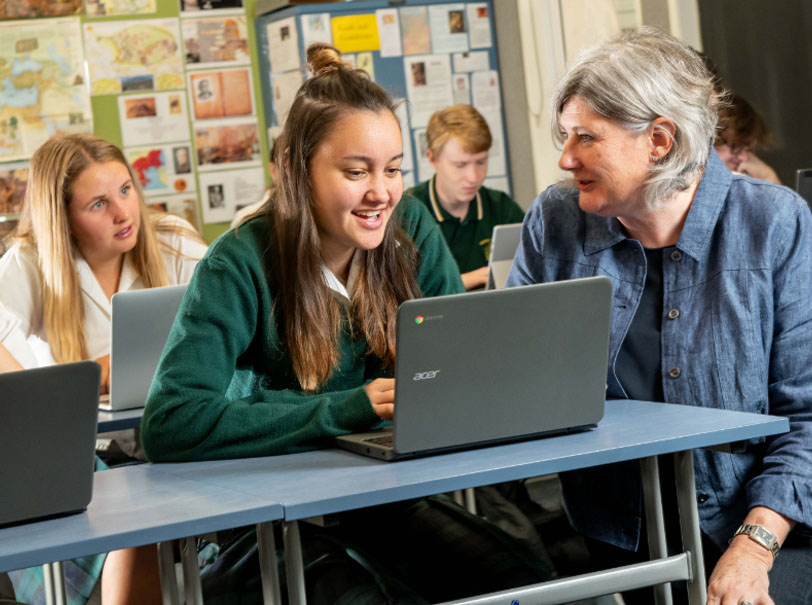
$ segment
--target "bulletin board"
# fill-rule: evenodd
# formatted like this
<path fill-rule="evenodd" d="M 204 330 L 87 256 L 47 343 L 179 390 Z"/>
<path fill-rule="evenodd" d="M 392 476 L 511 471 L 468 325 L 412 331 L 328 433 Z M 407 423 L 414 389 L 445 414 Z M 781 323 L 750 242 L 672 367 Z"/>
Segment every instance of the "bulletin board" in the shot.
<path fill-rule="evenodd" d="M 337 47 L 345 60 L 364 70 L 396 100 L 404 100 L 398 111 L 403 136 L 404 158 L 402 165 L 405 187 L 430 179 L 434 171 L 426 158 L 425 129 L 429 118 L 434 111 L 453 104 L 471 104 L 483 113 L 493 137 L 485 186 L 510 193 L 510 180 L 492 2 L 486 1 L 451 2 L 444 0 L 422 0 L 396 4 L 382 0 L 292 6 L 259 16 L 255 22 L 264 109 L 269 141 L 277 136 L 294 98 L 293 94 L 306 76 L 305 50 L 311 42 L 324 41 Z"/>
<path fill-rule="evenodd" d="M 122 148 L 141 184 L 147 203 L 190 220 L 209 242 L 226 229 L 232 217 L 225 209 L 250 204 L 260 199 L 268 183 L 266 130 L 260 92 L 256 42 L 252 25 L 257 0 L 67 0 L 45 3 L 33 0 L 7 0 L 0 9 L 0 55 L 4 60 L 14 86 L 0 92 L 0 238 L 14 226 L 21 208 L 30 156 L 39 144 L 56 131 L 92 132 Z M 58 87 L 41 85 L 36 78 L 51 82 L 55 73 L 61 78 Z"/>

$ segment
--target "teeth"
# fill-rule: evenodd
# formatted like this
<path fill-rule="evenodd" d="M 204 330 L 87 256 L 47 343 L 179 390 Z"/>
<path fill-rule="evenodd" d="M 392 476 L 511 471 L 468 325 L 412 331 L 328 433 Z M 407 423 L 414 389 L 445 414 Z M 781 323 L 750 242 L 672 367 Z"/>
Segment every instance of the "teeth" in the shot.
<path fill-rule="evenodd" d="M 380 213 L 380 211 L 358 211 L 354 213 L 356 214 L 367 218 L 373 218 L 377 217 Z"/>

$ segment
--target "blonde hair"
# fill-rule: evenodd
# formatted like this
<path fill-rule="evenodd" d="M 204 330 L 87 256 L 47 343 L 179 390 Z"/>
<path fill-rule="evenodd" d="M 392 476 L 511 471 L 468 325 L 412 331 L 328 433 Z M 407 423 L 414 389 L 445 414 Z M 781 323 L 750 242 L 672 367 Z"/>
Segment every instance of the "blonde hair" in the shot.
<path fill-rule="evenodd" d="M 84 308 L 78 271 L 74 262 L 79 252 L 71 232 L 68 208 L 71 198 L 73 185 L 85 169 L 93 164 L 114 161 L 126 166 L 138 196 L 141 224 L 131 256 L 134 268 L 147 288 L 168 285 L 168 277 L 162 256 L 157 232 L 194 233 L 176 225 L 155 225 L 161 214 L 150 212 L 144 203 L 138 182 L 121 151 L 114 145 L 98 137 L 84 134 L 56 135 L 44 143 L 32 156 L 25 200 L 14 238 L 33 250 L 42 279 L 42 298 L 44 328 L 55 361 L 62 363 L 87 359 L 88 353 L 84 330 Z"/>
<path fill-rule="evenodd" d="M 448 140 L 453 137 L 458 139 L 464 151 L 473 154 L 484 152 L 490 149 L 492 142 L 492 137 L 487 123 L 483 116 L 473 107 L 469 105 L 460 104 L 447 107 L 434 113 L 429 120 L 426 131 L 428 148 L 434 155 L 438 155 Z"/>

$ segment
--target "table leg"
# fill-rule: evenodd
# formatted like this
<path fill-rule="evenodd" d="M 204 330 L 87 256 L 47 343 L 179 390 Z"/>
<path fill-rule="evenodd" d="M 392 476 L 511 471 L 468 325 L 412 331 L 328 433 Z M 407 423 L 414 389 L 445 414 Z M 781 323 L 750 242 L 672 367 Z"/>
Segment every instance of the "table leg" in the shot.
<path fill-rule="evenodd" d="M 692 576 L 688 582 L 688 599 L 690 605 L 704 605 L 707 600 L 707 594 L 705 580 L 704 559 L 703 555 L 696 497 L 696 492 L 692 451 L 682 451 L 674 454 L 674 458 L 678 503 L 683 546 L 690 556 Z"/>
<path fill-rule="evenodd" d="M 186 605 L 203 605 L 202 591 L 199 568 L 197 558 L 196 537 L 188 537 L 181 540 L 181 559 L 183 570 L 184 581 L 185 601 Z"/>
<path fill-rule="evenodd" d="M 477 513 L 475 494 L 474 488 L 468 488 L 464 490 L 465 507 L 470 514 L 476 515 Z"/>
<path fill-rule="evenodd" d="M 306 601 L 302 549 L 298 521 L 284 522 L 283 529 L 283 536 L 285 553 L 286 569 L 286 575 L 288 587 L 288 593 L 290 605 L 305 605 Z"/>
<path fill-rule="evenodd" d="M 281 593 L 276 554 L 276 547 L 272 522 L 257 524 L 256 528 L 257 534 L 263 596 L 263 601 L 265 605 L 276 605 L 281 604 Z"/>
<path fill-rule="evenodd" d="M 56 605 L 66 605 L 67 602 L 66 595 L 64 572 L 63 566 L 61 561 L 57 561 L 52 564 L 52 570 L 56 601 Z"/>
<path fill-rule="evenodd" d="M 174 558 L 173 545 L 173 541 L 166 541 L 157 544 L 160 583 L 161 587 L 163 605 L 179 605 L 179 600 Z"/>
<path fill-rule="evenodd" d="M 42 569 L 45 598 L 46 605 L 56 605 L 56 598 L 53 573 L 51 563 L 43 564 Z"/>
<path fill-rule="evenodd" d="M 650 559 L 663 559 L 668 556 L 660 484 L 658 461 L 657 456 L 640 459 L 642 485 L 644 497 L 645 517 L 648 538 Z M 671 587 L 668 583 L 653 586 L 655 594 L 655 604 L 660 605 L 672 605 L 673 601 Z"/>

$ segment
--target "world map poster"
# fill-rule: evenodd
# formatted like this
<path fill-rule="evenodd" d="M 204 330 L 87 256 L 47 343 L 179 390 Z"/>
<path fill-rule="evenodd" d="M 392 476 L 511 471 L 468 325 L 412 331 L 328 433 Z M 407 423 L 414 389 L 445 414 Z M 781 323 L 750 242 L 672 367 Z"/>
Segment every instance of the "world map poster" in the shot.
<path fill-rule="evenodd" d="M 92 132 L 93 128 L 90 101 L 84 73 L 84 59 L 79 19 L 72 17 L 45 20 L 0 22 L 0 116 L 0 162 L 30 158 L 34 151 L 49 137 L 59 132 Z"/>

